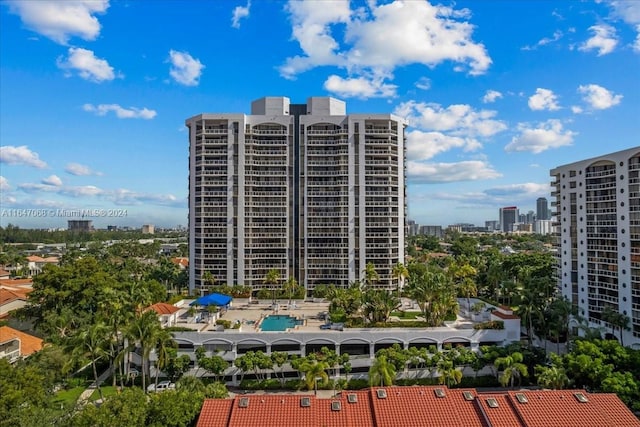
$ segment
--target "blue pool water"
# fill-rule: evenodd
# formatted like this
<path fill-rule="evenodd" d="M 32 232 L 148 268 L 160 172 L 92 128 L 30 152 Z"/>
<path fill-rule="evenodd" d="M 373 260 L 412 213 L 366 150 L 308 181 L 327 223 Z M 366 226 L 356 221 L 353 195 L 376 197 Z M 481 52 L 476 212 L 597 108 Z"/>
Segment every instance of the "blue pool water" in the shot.
<path fill-rule="evenodd" d="M 293 328 L 297 325 L 303 324 L 303 320 L 299 320 L 294 317 L 287 315 L 269 315 L 263 319 L 263 320 L 259 328 L 263 331 L 285 331 L 289 328 Z"/>

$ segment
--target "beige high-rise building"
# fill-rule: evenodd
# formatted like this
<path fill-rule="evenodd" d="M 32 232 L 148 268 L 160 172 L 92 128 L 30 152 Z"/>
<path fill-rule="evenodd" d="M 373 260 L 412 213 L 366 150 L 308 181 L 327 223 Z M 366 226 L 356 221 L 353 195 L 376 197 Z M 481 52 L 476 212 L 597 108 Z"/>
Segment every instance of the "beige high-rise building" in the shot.
<path fill-rule="evenodd" d="M 374 285 L 391 289 L 396 286 L 391 272 L 396 263 L 404 262 L 405 234 L 405 122 L 392 114 L 347 114 L 345 102 L 330 97 L 310 97 L 305 104 L 291 104 L 287 97 L 266 97 L 252 102 L 250 115 L 225 113 L 200 114 L 188 119 L 190 149 L 189 164 L 189 207 L 190 289 L 200 288 L 203 274 L 208 270 L 219 284 L 239 284 L 261 289 L 268 271 L 278 270 L 281 284 L 291 277 L 310 290 L 320 283 L 344 286 L 362 278 L 367 263 L 373 263 L 380 278 Z"/>
<path fill-rule="evenodd" d="M 551 214 L 555 216 L 558 240 L 558 283 L 563 294 L 578 310 L 580 315 L 593 327 L 603 327 L 605 331 L 619 338 L 620 331 L 602 318 L 602 313 L 606 306 L 627 317 L 629 330 L 622 330 L 623 344 L 640 346 L 640 146 L 558 167 L 551 171 L 554 201 Z"/>

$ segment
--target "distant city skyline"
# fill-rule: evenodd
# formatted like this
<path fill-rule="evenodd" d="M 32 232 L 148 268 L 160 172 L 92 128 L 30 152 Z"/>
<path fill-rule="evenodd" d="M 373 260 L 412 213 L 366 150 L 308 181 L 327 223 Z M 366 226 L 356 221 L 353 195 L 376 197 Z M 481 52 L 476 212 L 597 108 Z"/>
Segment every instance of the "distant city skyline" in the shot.
<path fill-rule="evenodd" d="M 347 101 L 349 114 L 391 112 L 407 120 L 407 181 L 408 217 L 424 224 L 482 223 L 496 218 L 499 207 L 515 205 L 522 211 L 536 210 L 536 198 L 551 196 L 549 171 L 559 165 L 638 145 L 640 105 L 637 77 L 640 73 L 640 2 L 611 1 L 553 2 L 499 0 L 491 1 L 329 1 L 251 2 L 245 1 L 117 2 L 102 0 L 65 2 L 8 0 L 0 3 L 0 209 L 126 210 L 126 216 L 89 217 L 97 228 L 113 225 L 174 227 L 187 224 L 188 138 L 184 118 L 203 112 L 245 112 L 251 101 L 263 96 L 288 96 L 292 103 L 304 103 L 308 96 L 331 96 Z M 65 227 L 68 216 L 0 216 L 0 225 L 11 223 L 24 227 Z"/>

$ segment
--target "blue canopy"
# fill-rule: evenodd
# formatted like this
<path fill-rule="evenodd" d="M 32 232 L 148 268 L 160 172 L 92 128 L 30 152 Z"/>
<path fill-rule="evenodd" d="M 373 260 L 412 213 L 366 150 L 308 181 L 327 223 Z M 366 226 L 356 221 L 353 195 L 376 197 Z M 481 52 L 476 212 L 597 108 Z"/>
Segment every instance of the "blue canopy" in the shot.
<path fill-rule="evenodd" d="M 231 301 L 233 297 L 226 295 L 217 293 L 213 293 L 201 297 L 192 302 L 190 305 L 194 305 L 207 306 L 211 305 L 224 306 L 228 305 Z"/>

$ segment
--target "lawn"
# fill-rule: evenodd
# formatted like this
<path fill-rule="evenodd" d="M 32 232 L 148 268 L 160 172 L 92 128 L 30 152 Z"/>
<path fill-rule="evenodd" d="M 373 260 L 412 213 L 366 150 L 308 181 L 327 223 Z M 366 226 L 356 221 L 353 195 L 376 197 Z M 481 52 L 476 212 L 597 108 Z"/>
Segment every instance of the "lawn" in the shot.
<path fill-rule="evenodd" d="M 401 319 L 416 319 L 417 317 L 422 315 L 422 313 L 418 311 L 393 311 L 390 316 L 395 316 Z"/>
<path fill-rule="evenodd" d="M 87 387 L 81 386 L 77 386 L 79 387 L 75 387 L 57 392 L 54 402 L 64 404 L 65 406 L 68 404 L 74 404 L 78 399 L 82 393 Z"/>
<path fill-rule="evenodd" d="M 118 386 L 115 387 L 111 386 L 104 386 L 104 385 L 100 387 L 103 397 L 106 398 L 110 396 L 115 395 L 118 393 Z M 96 388 L 88 400 L 92 402 L 97 400 L 100 399 L 100 395 L 97 389 Z"/>

